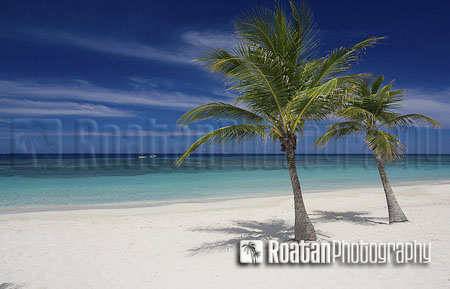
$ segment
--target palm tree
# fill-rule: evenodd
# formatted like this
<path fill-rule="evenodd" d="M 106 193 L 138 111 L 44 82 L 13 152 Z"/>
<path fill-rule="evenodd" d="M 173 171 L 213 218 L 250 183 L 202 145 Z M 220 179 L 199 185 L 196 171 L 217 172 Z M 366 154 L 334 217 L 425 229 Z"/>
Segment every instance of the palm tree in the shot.
<path fill-rule="evenodd" d="M 402 127 L 419 123 L 429 124 L 434 127 L 441 125 L 435 120 L 427 116 L 419 114 L 407 114 L 403 115 L 395 111 L 400 105 L 404 98 L 405 94 L 404 90 L 392 90 L 393 81 L 381 88 L 384 78 L 381 74 L 376 78 L 364 77 L 357 86 L 356 93 L 354 96 L 345 100 L 342 108 L 337 112 L 337 116 L 343 119 L 343 122 L 333 124 L 328 127 L 328 132 L 315 141 L 315 145 L 325 146 L 332 139 L 347 136 L 353 134 L 365 134 L 365 143 L 374 155 L 384 189 L 387 203 L 390 223 L 407 221 L 406 217 L 399 205 L 390 184 L 383 163 L 398 159 L 403 151 L 403 146 L 397 136 L 382 129 L 387 128 Z"/>
<path fill-rule="evenodd" d="M 257 138 L 266 139 L 270 138 L 281 143 L 281 150 L 285 153 L 294 196 L 295 220 L 294 232 L 296 240 L 316 240 L 316 234 L 305 208 L 295 162 L 295 152 L 297 144 L 297 136 L 301 135 L 306 121 L 310 120 L 315 121 L 325 118 L 335 107 L 334 102 L 351 87 L 350 83 L 359 75 L 339 76 L 349 69 L 351 62 L 357 60 L 360 51 L 375 44 L 380 38 L 372 37 L 350 48 L 341 47 L 330 52 L 326 57 L 314 59 L 313 55 L 317 46 L 317 34 L 310 10 L 305 4 L 298 8 L 290 1 L 291 15 L 286 15 L 279 5 L 274 9 L 257 8 L 235 21 L 235 31 L 243 42 L 230 52 L 220 49 L 211 50 L 206 57 L 199 59 L 209 70 L 223 74 L 228 80 L 229 89 L 237 91 L 239 95 L 232 104 L 219 102 L 202 105 L 184 114 L 179 120 L 180 125 L 188 125 L 194 122 L 209 119 L 237 123 L 223 127 L 206 134 L 192 144 L 176 162 L 178 166 L 202 144 L 227 143 L 234 140 L 244 142 Z"/>
<path fill-rule="evenodd" d="M 252 259 L 252 263 L 256 263 L 257 259 L 261 256 L 261 252 L 256 250 L 256 244 L 253 242 L 249 242 L 247 243 L 242 245 L 243 250 L 248 254 L 250 254 Z"/>
<path fill-rule="evenodd" d="M 256 262 L 259 258 L 261 256 L 261 252 L 259 251 L 254 250 L 252 253 L 253 263 L 257 263 Z"/>

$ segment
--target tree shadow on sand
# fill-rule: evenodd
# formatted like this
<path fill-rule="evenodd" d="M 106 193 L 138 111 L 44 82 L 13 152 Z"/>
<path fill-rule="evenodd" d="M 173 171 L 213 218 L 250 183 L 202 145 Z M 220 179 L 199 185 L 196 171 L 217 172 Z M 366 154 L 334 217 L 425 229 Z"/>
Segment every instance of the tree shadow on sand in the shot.
<path fill-rule="evenodd" d="M 384 218 L 370 216 L 369 213 L 361 211 L 348 211 L 344 212 L 330 211 L 323 211 L 319 210 L 311 213 L 310 215 L 311 219 L 314 223 L 335 222 L 347 222 L 356 224 L 361 225 L 377 225 L 381 224 L 385 225 L 387 224 Z"/>
<path fill-rule="evenodd" d="M 234 226 L 222 227 L 210 227 L 193 229 L 192 231 L 198 232 L 217 233 L 224 233 L 236 236 L 234 237 L 212 242 L 202 243 L 200 246 L 190 249 L 189 252 L 192 256 L 201 253 L 206 253 L 217 250 L 223 250 L 228 251 L 236 248 L 237 244 L 242 240 L 248 239 L 251 240 L 278 240 L 283 242 L 288 241 L 293 239 L 293 227 L 281 219 L 271 219 L 263 222 L 253 221 L 233 221 Z M 319 238 L 328 238 L 330 237 L 317 230 Z"/>
<path fill-rule="evenodd" d="M 196 232 L 217 233 L 224 233 L 233 235 L 233 237 L 211 242 L 206 242 L 197 247 L 193 248 L 189 250 L 190 255 L 195 255 L 201 253 L 206 253 L 218 250 L 224 250 L 226 251 L 235 249 L 241 240 L 277 240 L 281 242 L 289 241 L 293 239 L 293 226 L 288 224 L 283 219 L 270 219 L 264 222 L 254 221 L 234 221 L 232 226 L 222 227 L 214 227 L 198 228 L 191 230 Z M 374 225 L 387 224 L 384 218 L 370 216 L 369 213 L 361 211 L 348 211 L 344 212 L 328 211 L 320 211 L 315 211 L 310 214 L 311 219 L 314 224 L 333 222 L 347 222 L 360 225 Z M 331 239 L 324 232 L 316 229 L 319 240 Z"/>
<path fill-rule="evenodd" d="M 0 285 L 0 289 L 16 289 L 23 288 L 23 286 L 11 283 L 1 283 Z"/>

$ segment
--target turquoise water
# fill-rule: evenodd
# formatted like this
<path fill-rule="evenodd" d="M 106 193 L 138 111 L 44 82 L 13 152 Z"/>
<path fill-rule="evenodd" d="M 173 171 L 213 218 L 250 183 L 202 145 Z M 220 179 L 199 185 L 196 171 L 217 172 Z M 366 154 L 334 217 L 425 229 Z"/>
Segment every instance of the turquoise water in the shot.
<path fill-rule="evenodd" d="M 61 158 L 53 156 L 40 155 L 35 158 L 28 156 L 0 156 L 0 208 L 4 209 L 119 204 L 198 199 L 291 194 L 290 181 L 283 155 L 249 155 L 193 156 L 179 168 L 174 168 L 172 164 L 176 155 L 163 155 L 153 159 L 139 159 L 135 156 L 95 157 L 65 155 Z M 376 166 L 370 155 L 300 155 L 296 158 L 300 179 L 304 193 L 326 190 L 334 190 L 353 187 L 381 186 Z M 431 182 L 450 181 L 450 155 L 427 156 L 421 155 L 410 155 L 400 162 L 390 164 L 387 169 L 392 184 L 398 185 L 421 181 Z"/>

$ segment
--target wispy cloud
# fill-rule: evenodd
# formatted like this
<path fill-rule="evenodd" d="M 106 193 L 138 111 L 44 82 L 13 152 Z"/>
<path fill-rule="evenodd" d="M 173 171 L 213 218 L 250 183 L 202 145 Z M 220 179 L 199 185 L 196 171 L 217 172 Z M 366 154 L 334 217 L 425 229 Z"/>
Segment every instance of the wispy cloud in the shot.
<path fill-rule="evenodd" d="M 158 108 L 169 108 L 177 110 L 185 110 L 209 102 L 213 102 L 218 100 L 212 98 L 200 96 L 194 96 L 184 93 L 176 91 L 172 92 L 163 92 L 155 90 L 135 91 L 116 90 L 100 87 L 84 82 L 71 83 L 67 84 L 43 83 L 39 83 L 31 81 L 6 81 L 4 80 L 0 82 L 0 96 L 12 98 L 32 98 L 52 100 L 70 99 L 70 100 L 94 102 L 108 104 L 120 104 Z"/>
<path fill-rule="evenodd" d="M 174 47 L 156 47 L 149 44 L 136 41 L 129 41 L 111 38 L 104 38 L 86 35 L 82 35 L 64 31 L 54 30 L 21 29 L 16 36 L 28 40 L 51 44 L 52 45 L 62 45 L 80 48 L 98 52 L 112 54 L 129 57 L 134 57 L 144 59 L 178 63 L 191 64 L 193 59 L 198 58 L 203 50 L 213 47 L 230 48 L 238 43 L 237 39 L 234 34 L 221 32 L 189 30 L 180 35 L 180 42 Z"/>
<path fill-rule="evenodd" d="M 58 45 L 66 45 L 90 50 L 99 52 L 131 57 L 172 62 L 189 63 L 192 59 L 187 55 L 180 53 L 169 52 L 165 50 L 156 48 L 139 42 L 127 41 L 94 37 L 90 36 L 80 35 L 62 31 L 38 30 L 25 30 L 23 34 L 31 36 L 33 40 Z"/>
<path fill-rule="evenodd" d="M 238 97 L 238 94 L 236 92 L 221 88 L 222 89 L 216 89 L 211 91 L 211 93 L 215 94 L 215 95 L 223 97 L 223 96 L 227 97 L 231 99 Z"/>
<path fill-rule="evenodd" d="M 190 30 L 182 34 L 181 39 L 186 43 L 194 47 L 201 48 L 220 48 L 228 50 L 233 48 L 237 46 L 239 42 L 239 40 L 235 35 L 231 33 L 227 33 L 216 31 L 200 31 Z"/>
<path fill-rule="evenodd" d="M 129 112 L 108 107 L 103 105 L 89 104 L 73 102 L 58 102 L 46 101 L 26 100 L 20 99 L 2 98 L 0 101 L 0 114 L 5 115 L 11 115 L 18 116 L 16 115 L 35 116 L 79 116 L 102 117 L 130 117 L 134 115 Z"/>
<path fill-rule="evenodd" d="M 448 115 L 450 111 L 450 89 L 448 88 L 442 90 L 438 92 L 434 91 L 430 91 L 425 89 L 407 89 L 407 98 L 404 103 L 402 110 L 406 113 L 418 113 L 427 115 L 434 118 L 440 122 L 443 127 L 448 128 L 450 127 L 450 119 Z"/>
<path fill-rule="evenodd" d="M 155 88 L 159 86 L 157 83 L 149 79 L 137 76 L 129 76 L 127 78 L 135 89 L 153 87 L 151 88 Z"/>

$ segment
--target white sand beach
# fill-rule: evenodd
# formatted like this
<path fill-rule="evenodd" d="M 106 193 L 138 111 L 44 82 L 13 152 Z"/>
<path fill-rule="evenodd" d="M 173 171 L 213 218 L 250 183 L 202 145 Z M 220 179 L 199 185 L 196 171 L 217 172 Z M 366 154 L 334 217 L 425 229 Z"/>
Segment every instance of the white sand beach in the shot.
<path fill-rule="evenodd" d="M 293 205 L 291 196 L 238 199 L 216 202 L 194 203 L 181 203 L 155 207 L 36 212 L 0 215 L 0 283 L 11 283 L 11 288 L 40 288 L 53 289 L 106 288 L 292 288 L 450 288 L 450 184 L 418 185 L 394 187 L 398 199 L 411 222 L 387 226 L 387 211 L 382 188 L 358 189 L 309 194 L 304 195 L 306 205 L 321 240 L 335 240 L 381 242 L 432 242 L 432 260 L 430 265 L 378 265 L 352 266 L 340 264 L 328 265 L 275 265 L 243 266 L 238 264 L 236 248 L 239 240 L 270 238 L 286 240 L 292 237 Z"/>

